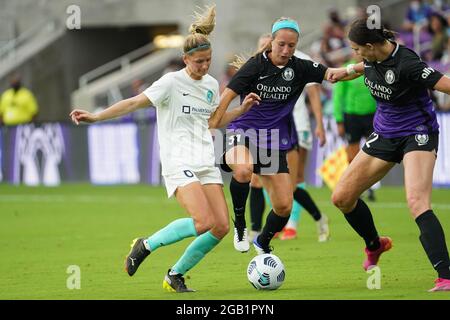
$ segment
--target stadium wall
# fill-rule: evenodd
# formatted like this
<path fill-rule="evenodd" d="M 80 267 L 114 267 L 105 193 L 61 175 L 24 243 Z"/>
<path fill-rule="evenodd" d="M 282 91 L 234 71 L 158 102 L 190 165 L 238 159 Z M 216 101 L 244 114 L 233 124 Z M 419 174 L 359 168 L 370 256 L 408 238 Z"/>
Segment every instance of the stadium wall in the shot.
<path fill-rule="evenodd" d="M 137 121 L 131 117 L 118 121 L 86 126 L 75 126 L 69 122 L 33 124 L 14 127 L 0 127 L 0 158 L 1 164 L 0 181 L 12 184 L 39 185 L 55 186 L 63 183 L 88 182 L 101 185 L 145 183 L 151 185 L 159 185 L 163 183 L 160 172 L 159 147 L 157 140 L 155 109 L 149 107 L 147 121 Z M 337 136 L 335 121 L 329 117 L 325 119 L 328 142 L 324 148 L 319 148 L 315 140 L 313 149 L 309 156 L 306 172 L 307 183 L 314 186 L 322 186 L 322 180 L 318 174 L 318 169 L 326 159 L 345 143 Z M 439 151 L 434 174 L 434 186 L 450 188 L 450 113 L 439 113 L 438 118 L 441 128 Z M 396 167 L 382 180 L 384 185 L 403 185 L 403 169 L 401 165 Z M 216 142 L 216 158 L 221 159 L 221 152 Z M 230 174 L 224 174 L 224 181 L 230 180 Z"/>

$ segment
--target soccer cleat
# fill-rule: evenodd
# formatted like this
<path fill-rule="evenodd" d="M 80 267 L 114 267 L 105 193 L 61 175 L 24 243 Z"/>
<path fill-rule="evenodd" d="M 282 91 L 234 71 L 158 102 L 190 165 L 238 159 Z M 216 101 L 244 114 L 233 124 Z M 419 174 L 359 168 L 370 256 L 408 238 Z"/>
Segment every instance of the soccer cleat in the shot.
<path fill-rule="evenodd" d="M 285 228 L 283 233 L 280 238 L 282 240 L 289 240 L 296 239 L 297 237 L 297 233 L 296 229 L 292 228 Z"/>
<path fill-rule="evenodd" d="M 249 240 L 248 242 L 247 228 L 239 228 L 235 227 L 234 230 L 234 246 L 237 251 L 244 253 L 248 251 L 249 251 L 250 247 Z"/>
<path fill-rule="evenodd" d="M 266 254 L 270 254 L 273 250 L 274 249 L 270 246 L 264 247 L 259 244 L 257 240 L 259 238 L 257 237 L 253 239 L 253 245 L 258 255 Z"/>
<path fill-rule="evenodd" d="M 180 274 L 171 275 L 170 272 L 170 268 L 167 273 L 163 282 L 163 288 L 169 291 L 170 292 L 182 293 L 187 292 L 195 292 L 195 290 L 186 287 L 184 277 Z"/>
<path fill-rule="evenodd" d="M 325 242 L 329 240 L 330 236 L 329 227 L 328 222 L 329 224 L 329 220 L 328 217 L 324 214 L 322 212 L 321 217 L 321 219 L 320 220 L 316 222 L 317 226 L 318 238 L 318 242 Z"/>
<path fill-rule="evenodd" d="M 134 239 L 131 245 L 131 249 L 125 260 L 125 269 L 129 276 L 133 276 L 137 270 L 139 266 L 150 253 L 150 251 L 146 249 L 143 242 L 146 239 L 142 238 L 136 238 L 138 239 Z"/>
<path fill-rule="evenodd" d="M 448 291 L 450 291 L 450 279 L 447 279 L 439 278 L 435 280 L 435 287 L 427 291 L 429 292 Z"/>
<path fill-rule="evenodd" d="M 391 249 L 392 247 L 392 242 L 391 238 L 387 237 L 381 237 L 379 238 L 380 244 L 380 248 L 374 251 L 370 251 L 366 248 L 365 247 L 365 252 L 367 256 L 366 260 L 363 263 L 363 267 L 366 271 L 370 269 L 372 268 L 370 267 L 376 266 L 382 253 L 387 251 Z"/>

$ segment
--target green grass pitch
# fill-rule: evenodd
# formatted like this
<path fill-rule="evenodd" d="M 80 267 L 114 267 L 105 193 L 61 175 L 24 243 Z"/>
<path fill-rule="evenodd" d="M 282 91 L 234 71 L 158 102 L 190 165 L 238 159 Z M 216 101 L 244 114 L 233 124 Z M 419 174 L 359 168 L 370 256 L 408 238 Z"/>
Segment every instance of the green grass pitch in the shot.
<path fill-rule="evenodd" d="M 166 292 L 162 289 L 162 280 L 167 269 L 172 266 L 192 239 L 187 239 L 168 247 L 163 247 L 151 254 L 132 278 L 124 272 L 123 262 L 133 238 L 151 234 L 175 219 L 186 216 L 174 199 L 166 199 L 165 189 L 142 185 L 132 186 L 113 186 L 67 185 L 55 188 L 32 188 L 0 184 L 0 243 L 1 253 L 0 274 L 0 299 L 130 299 L 191 300 L 226 299 L 277 300 L 300 299 L 450 299 L 450 293 L 428 293 L 436 276 L 419 242 L 419 230 L 407 210 L 403 188 L 383 187 L 377 194 L 377 202 L 370 205 L 380 235 L 389 235 L 394 241 L 393 249 L 381 257 L 381 290 L 369 290 L 366 285 L 369 275 L 361 268 L 364 243 L 330 202 L 330 191 L 326 189 L 309 189 L 321 209 L 330 217 L 332 240 L 327 243 L 317 243 L 315 224 L 307 213 L 302 213 L 298 239 L 289 241 L 273 240 L 274 253 L 283 260 L 286 270 L 286 281 L 279 290 L 267 292 L 255 290 L 247 281 L 246 270 L 248 263 L 255 254 L 253 250 L 245 254 L 236 252 L 233 247 L 231 234 L 188 274 L 187 284 L 198 292 L 183 295 Z M 447 244 L 450 236 L 450 190 L 438 189 L 433 191 L 433 207 L 447 234 Z M 80 268 L 80 289 L 67 289 L 67 281 L 71 274 L 66 272 L 73 264 Z M 230 199 L 227 191 L 228 204 Z"/>

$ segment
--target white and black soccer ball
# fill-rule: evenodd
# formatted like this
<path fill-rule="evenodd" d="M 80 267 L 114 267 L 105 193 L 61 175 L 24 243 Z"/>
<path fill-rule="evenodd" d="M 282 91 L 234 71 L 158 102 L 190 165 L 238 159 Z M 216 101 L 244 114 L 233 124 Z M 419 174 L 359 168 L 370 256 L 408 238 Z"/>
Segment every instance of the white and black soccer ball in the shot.
<path fill-rule="evenodd" d="M 283 264 L 281 260 L 276 256 L 272 254 L 263 254 L 255 257 L 251 260 L 248 266 L 247 271 L 247 276 L 249 281 L 256 289 L 261 290 L 274 290 L 279 288 L 283 284 L 285 277 L 285 269 Z"/>

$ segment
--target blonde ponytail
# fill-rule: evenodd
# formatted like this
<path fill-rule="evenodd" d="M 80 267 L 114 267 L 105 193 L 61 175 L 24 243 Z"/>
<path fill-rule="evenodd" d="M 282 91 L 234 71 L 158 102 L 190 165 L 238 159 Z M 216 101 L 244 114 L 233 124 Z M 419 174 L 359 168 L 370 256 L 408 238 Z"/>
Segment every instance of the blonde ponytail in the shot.
<path fill-rule="evenodd" d="M 211 45 L 208 36 L 214 29 L 215 26 L 216 8 L 215 4 L 210 6 L 205 6 L 205 9 L 201 12 L 194 12 L 195 21 L 190 25 L 189 30 L 190 35 L 187 36 L 184 43 L 183 50 L 185 54 L 191 54 L 198 50 L 204 50 L 209 49 Z"/>

